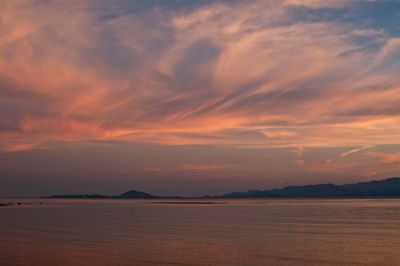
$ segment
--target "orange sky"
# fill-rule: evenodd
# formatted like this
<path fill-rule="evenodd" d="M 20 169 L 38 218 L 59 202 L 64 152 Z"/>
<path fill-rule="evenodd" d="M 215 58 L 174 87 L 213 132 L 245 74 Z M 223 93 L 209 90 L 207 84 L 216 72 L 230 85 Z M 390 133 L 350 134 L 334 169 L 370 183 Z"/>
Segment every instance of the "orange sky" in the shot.
<path fill-rule="evenodd" d="M 135 185 L 151 191 L 162 191 L 150 179 L 166 175 L 165 183 L 178 182 L 173 178 L 187 176 L 186 187 L 169 188 L 172 193 L 189 193 L 201 179 L 219 178 L 215 192 L 285 184 L 321 183 L 383 178 L 400 174 L 400 47 L 399 18 L 393 11 L 400 5 L 391 1 L 312 0 L 262 1 L 77 1 L 6 0 L 0 3 L 0 151 L 8 181 L 25 180 L 52 183 L 43 177 L 43 168 L 35 168 L 28 174 L 7 164 L 13 160 L 23 168 L 30 164 L 28 155 L 36 152 L 44 163 L 48 154 L 90 146 L 94 154 L 97 145 L 122 145 L 147 145 L 150 153 L 155 146 L 172 152 L 186 146 L 191 150 L 182 158 L 162 158 L 158 161 L 129 161 L 137 166 L 120 169 L 115 162 L 101 171 L 125 186 Z M 272 166 L 256 156 L 261 151 L 280 151 L 281 166 Z M 72 180 L 82 178 L 89 172 L 98 175 L 95 165 L 88 164 L 68 174 Z M 196 156 L 205 146 L 220 150 L 221 155 L 212 162 Z M 239 155 L 235 160 L 225 154 L 226 149 Z M 135 158 L 135 148 L 122 156 Z M 14 193 L 29 194 L 28 188 Z M 57 175 L 57 167 L 48 176 Z M 149 177 L 143 182 L 142 171 Z"/>

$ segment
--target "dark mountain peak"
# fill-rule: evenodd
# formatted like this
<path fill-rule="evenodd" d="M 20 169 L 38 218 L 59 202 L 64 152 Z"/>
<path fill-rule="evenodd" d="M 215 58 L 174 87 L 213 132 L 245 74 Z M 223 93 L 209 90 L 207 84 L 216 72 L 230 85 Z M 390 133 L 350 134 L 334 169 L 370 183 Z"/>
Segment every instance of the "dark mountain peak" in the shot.
<path fill-rule="evenodd" d="M 154 196 L 150 194 L 143 192 L 135 190 L 130 190 L 118 196 L 118 198 L 151 198 L 159 198 L 156 196 Z"/>

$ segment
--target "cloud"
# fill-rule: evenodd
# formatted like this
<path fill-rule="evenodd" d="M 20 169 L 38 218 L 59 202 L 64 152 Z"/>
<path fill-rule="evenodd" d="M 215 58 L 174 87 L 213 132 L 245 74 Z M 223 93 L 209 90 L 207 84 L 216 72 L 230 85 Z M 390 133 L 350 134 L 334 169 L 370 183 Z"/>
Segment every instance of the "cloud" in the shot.
<path fill-rule="evenodd" d="M 390 164 L 398 164 L 399 169 L 400 167 L 400 150 L 399 152 L 393 153 L 372 152 L 370 152 L 369 151 L 368 156 L 374 159 L 378 159 L 381 163 Z"/>
<path fill-rule="evenodd" d="M 33 149 L 39 145 L 40 144 L 16 144 L 14 145 L 10 145 L 0 146 L 0 150 L 3 151 L 10 152 L 25 151 Z"/>
<path fill-rule="evenodd" d="M 145 168 L 143 169 L 144 171 L 157 172 L 180 171 L 209 171 L 221 169 L 237 168 L 240 166 L 233 164 L 184 164 L 176 167 L 164 168 Z"/>
<path fill-rule="evenodd" d="M 345 152 L 340 157 L 336 159 L 314 160 L 307 164 L 307 170 L 311 172 L 328 173 L 332 173 L 338 176 L 344 175 L 351 176 L 358 176 L 367 178 L 380 178 L 398 176 L 400 169 L 400 152 L 396 151 L 388 151 L 382 152 L 390 146 L 385 145 L 378 147 L 363 147 Z M 346 157 L 350 154 L 354 154 L 354 156 Z M 368 150 L 361 153 L 362 150 Z"/>
<path fill-rule="evenodd" d="M 342 158 L 347 156 L 353 153 L 359 152 L 359 151 L 371 148 L 372 147 L 374 146 L 365 146 L 363 147 L 362 147 L 350 150 L 346 152 L 341 153 L 340 157 L 342 157 Z"/>
<path fill-rule="evenodd" d="M 157 143 L 169 145 L 189 144 L 250 145 L 269 148 L 276 147 L 308 147 L 363 146 L 399 143 L 400 117 L 396 104 L 399 100 L 399 39 L 385 28 L 376 29 L 362 20 L 353 21 L 322 15 L 346 6 L 346 14 L 356 14 L 361 8 L 352 1 L 289 1 L 277 2 L 263 1 L 208 2 L 178 5 L 174 8 L 163 5 L 141 4 L 142 12 L 136 12 L 124 6 L 123 2 L 101 3 L 82 1 L 71 4 L 54 1 L 3 1 L 1 10 L 0 65 L 0 135 L 5 145 L 17 142 L 38 143 L 47 141 L 116 140 Z"/>
<path fill-rule="evenodd" d="M 303 156 L 304 148 L 300 146 L 296 146 L 298 147 L 294 147 L 297 149 L 291 150 L 293 154 L 294 153 L 297 157 L 299 157 Z"/>
<path fill-rule="evenodd" d="M 345 6 L 347 6 L 351 3 L 356 1 L 348 0 L 328 0 L 324 1 L 318 0 L 286 0 L 285 3 L 287 5 L 294 5 L 306 7 L 319 8 L 337 8 Z"/>

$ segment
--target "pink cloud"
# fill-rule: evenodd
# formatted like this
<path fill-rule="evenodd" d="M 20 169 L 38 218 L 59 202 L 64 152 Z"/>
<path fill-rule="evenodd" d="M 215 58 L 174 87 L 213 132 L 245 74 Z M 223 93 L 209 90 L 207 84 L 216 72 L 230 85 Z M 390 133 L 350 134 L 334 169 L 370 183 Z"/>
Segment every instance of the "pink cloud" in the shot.
<path fill-rule="evenodd" d="M 15 144 L 13 145 L 12 144 L 8 145 L 0 146 L 0 150 L 8 152 L 26 151 L 27 150 L 33 149 L 39 145 L 40 144 Z"/>
<path fill-rule="evenodd" d="M 239 166 L 235 164 L 184 164 L 176 167 L 160 168 L 146 168 L 142 169 L 145 171 L 154 172 L 177 171 L 206 171 L 223 169 L 227 169 L 238 168 Z"/>
<path fill-rule="evenodd" d="M 358 152 L 362 150 L 363 150 L 373 147 L 371 146 L 366 146 L 362 147 L 350 150 L 346 152 L 341 153 L 340 157 L 341 155 L 341 157 L 345 157 L 349 155 L 350 154 Z"/>
<path fill-rule="evenodd" d="M 370 152 L 367 154 L 370 158 L 377 159 L 382 163 L 389 164 L 398 164 L 398 165 L 400 169 L 400 152 L 394 153 L 388 153 L 374 152 Z"/>
<path fill-rule="evenodd" d="M 398 50 L 400 41 L 386 33 L 367 28 L 355 31 L 353 27 L 336 21 L 280 23 L 292 20 L 291 5 L 301 5 L 312 8 L 332 8 L 347 6 L 351 1 L 288 0 L 272 5 L 259 0 L 242 3 L 215 3 L 184 12 L 160 11 L 141 16 L 130 14 L 102 21 L 103 11 L 89 12 L 94 2 L 80 1 L 74 5 L 50 2 L 46 5 L 9 1 L 0 9 L 3 33 L 0 37 L 0 75 L 1 83 L 0 99 L 15 111 L 0 116 L 0 135 L 6 146 L 16 142 L 40 143 L 47 141 L 76 141 L 88 139 L 103 140 L 124 140 L 172 145 L 197 144 L 231 145 L 266 148 L 279 147 L 303 147 L 368 146 L 399 143 L 400 115 L 398 111 L 400 75 L 396 64 L 383 74 L 379 70 Z M 352 40 L 359 35 L 375 38 L 383 45 L 374 51 L 356 52 L 360 47 Z M 342 154 L 343 158 L 361 149 L 355 149 Z"/>

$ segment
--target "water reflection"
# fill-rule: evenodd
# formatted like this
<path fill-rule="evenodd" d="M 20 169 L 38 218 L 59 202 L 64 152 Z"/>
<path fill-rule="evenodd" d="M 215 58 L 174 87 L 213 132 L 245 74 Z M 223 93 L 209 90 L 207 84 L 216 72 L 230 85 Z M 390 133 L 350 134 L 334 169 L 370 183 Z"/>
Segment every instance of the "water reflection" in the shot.
<path fill-rule="evenodd" d="M 400 255 L 397 250 L 400 245 L 400 199 L 368 199 L 294 200 L 258 199 L 256 200 L 218 200 L 213 204 L 179 204 L 159 202 L 150 200 L 45 200 L 43 206 L 34 201 L 31 207 L 0 207 L 0 265 L 199 265 L 356 265 L 400 265 Z"/>

